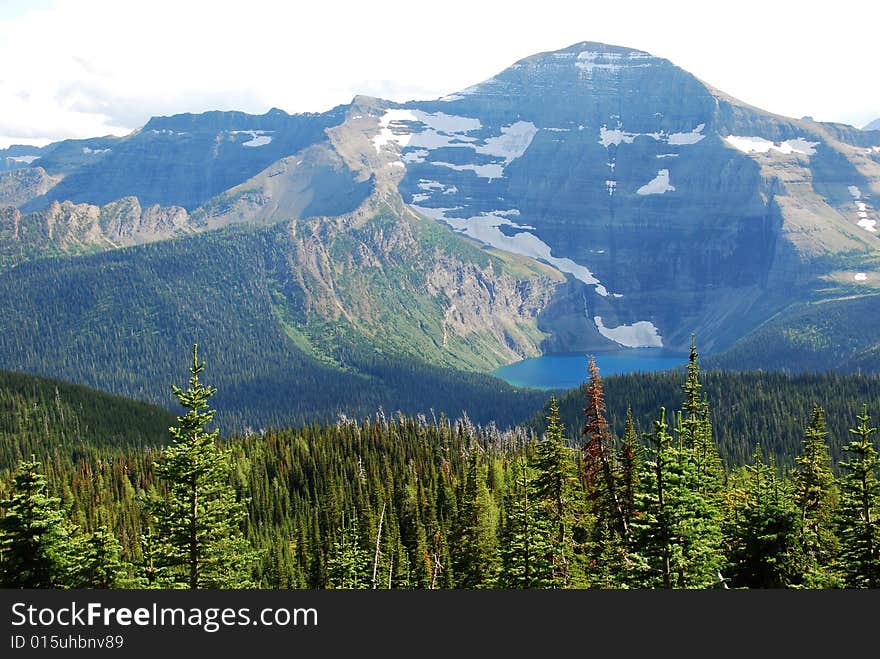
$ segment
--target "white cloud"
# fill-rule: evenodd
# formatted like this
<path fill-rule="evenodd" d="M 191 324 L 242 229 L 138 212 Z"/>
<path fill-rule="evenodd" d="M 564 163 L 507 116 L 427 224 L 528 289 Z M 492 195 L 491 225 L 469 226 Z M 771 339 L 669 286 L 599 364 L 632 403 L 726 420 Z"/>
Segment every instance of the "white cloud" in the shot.
<path fill-rule="evenodd" d="M 879 5 L 855 0 L 840 0 L 832 13 L 819 6 L 803 5 L 794 13 L 785 5 L 745 0 L 721 22 L 697 0 L 655 2 L 626 0 L 604 8 L 590 4 L 548 0 L 529 12 L 509 11 L 507 3 L 448 0 L 441 11 L 435 5 L 396 0 L 373 3 L 284 3 L 266 0 L 171 1 L 59 0 L 52 5 L 44 0 L 25 13 L 19 1 L 14 11 L 0 12 L 0 61 L 16 63 L 0 70 L 0 135 L 31 140 L 128 132 L 152 115 L 212 109 L 238 109 L 262 114 L 274 105 L 291 112 L 326 110 L 363 92 L 400 101 L 443 96 L 490 77 L 520 58 L 590 39 L 642 49 L 669 59 L 708 82 L 748 102 L 779 113 L 862 124 L 880 115 L 873 42 L 852 32 L 852 15 L 864 26 L 880 22 Z M 769 32 L 783 31 L 788 38 L 750 41 L 756 14 Z"/>

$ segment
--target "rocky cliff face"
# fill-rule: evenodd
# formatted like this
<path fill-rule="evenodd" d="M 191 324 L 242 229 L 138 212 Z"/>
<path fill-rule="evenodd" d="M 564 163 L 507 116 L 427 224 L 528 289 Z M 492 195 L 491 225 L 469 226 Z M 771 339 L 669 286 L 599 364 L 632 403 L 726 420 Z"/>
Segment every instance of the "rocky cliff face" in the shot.
<path fill-rule="evenodd" d="M 0 207 L 0 263 L 7 267 L 35 258 L 65 254 L 87 253 L 156 241 L 192 232 L 193 228 L 185 209 L 179 207 L 141 206 L 136 197 L 127 197 L 101 207 L 89 204 L 75 204 L 71 202 L 52 202 L 48 208 L 38 212 L 24 213 L 13 207 Z"/>
<path fill-rule="evenodd" d="M 511 263 L 467 245 L 458 245 L 445 231 L 401 206 L 393 207 L 374 194 L 359 210 L 333 218 L 321 217 L 285 224 L 283 257 L 275 261 L 269 278 L 277 289 L 277 310 L 292 338 L 308 345 L 310 351 L 340 364 L 339 344 L 364 342 L 380 351 L 457 368 L 490 370 L 505 363 L 540 354 L 540 343 L 546 336 L 537 327 L 537 316 L 547 305 L 561 279 L 555 271 L 532 262 Z"/>
<path fill-rule="evenodd" d="M 0 173 L 0 205 L 7 205 L 15 207 L 21 206 L 36 197 L 46 194 L 61 178 L 49 176 L 42 167 L 22 167 Z"/>

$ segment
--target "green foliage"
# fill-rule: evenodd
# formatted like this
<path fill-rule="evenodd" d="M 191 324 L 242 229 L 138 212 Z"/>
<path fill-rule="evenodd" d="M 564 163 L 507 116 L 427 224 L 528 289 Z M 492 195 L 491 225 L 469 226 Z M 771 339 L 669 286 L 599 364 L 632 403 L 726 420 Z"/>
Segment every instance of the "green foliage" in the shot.
<path fill-rule="evenodd" d="M 880 354 L 874 335 L 864 330 L 880 322 L 880 308 L 876 291 L 862 288 L 857 295 L 840 295 L 840 298 L 795 304 L 735 343 L 730 349 L 711 359 L 711 366 L 729 369 L 747 370 L 751 369 L 784 370 L 799 372 L 819 372 L 833 370 L 843 373 L 880 372 Z"/>
<path fill-rule="evenodd" d="M 840 485 L 840 504 L 837 516 L 837 525 L 841 549 L 837 559 L 838 570 L 843 574 L 845 587 L 854 588 L 880 588 L 880 482 L 878 476 L 880 462 L 872 437 L 876 432 L 876 428 L 870 426 L 871 419 L 864 405 L 862 414 L 858 416 L 859 425 L 849 431 L 855 438 L 843 449 L 852 459 L 841 463 L 844 476 Z"/>
<path fill-rule="evenodd" d="M 867 402 L 869 409 L 880 408 L 880 375 L 842 375 L 833 373 L 789 374 L 777 372 L 756 372 L 742 373 L 713 370 L 700 370 L 701 396 L 712 402 L 710 419 L 717 432 L 713 438 L 726 469 L 750 463 L 757 445 L 761 445 L 765 453 L 774 455 L 780 468 L 795 467 L 794 458 L 801 453 L 805 427 L 809 422 L 812 408 L 817 402 L 821 404 L 828 420 L 828 449 L 833 466 L 840 459 L 850 423 L 861 411 L 862 404 Z M 603 378 L 611 432 L 619 436 L 623 433 L 627 407 L 631 407 L 635 423 L 643 428 L 649 428 L 659 409 L 676 410 L 682 405 L 682 385 L 685 374 L 677 370 L 663 372 L 617 375 Z M 567 428 L 579 428 L 582 421 L 582 410 L 587 388 L 586 384 L 559 397 L 561 419 Z M 529 426 L 542 433 L 546 422 L 543 414 L 534 418 Z"/>
<path fill-rule="evenodd" d="M 174 420 L 172 414 L 158 407 L 99 392 L 87 387 L 39 377 L 0 370 L 0 476 L 4 476 L 20 462 L 34 455 L 45 464 L 56 452 L 76 456 L 92 450 L 119 447 L 157 446 L 161 444 L 168 426 Z"/>
<path fill-rule="evenodd" d="M 663 408 L 655 423 L 640 480 L 644 487 L 636 496 L 630 538 L 633 578 L 631 586 L 673 588 L 709 588 L 722 586 L 724 562 L 720 524 L 712 500 L 704 494 L 693 449 L 674 442 L 669 432 Z"/>
<path fill-rule="evenodd" d="M 717 422 L 712 373 L 700 373 L 695 349 L 690 370 L 670 383 L 683 408 L 670 424 L 662 408 L 650 436 L 640 437 L 636 415 L 627 413 L 619 441 L 608 426 L 602 438 L 625 526 L 623 532 L 603 519 L 609 508 L 594 507 L 579 452 L 569 439 L 555 399 L 548 401 L 543 437 L 523 428 L 501 429 L 459 418 L 375 414 L 368 418 L 244 433 L 221 439 L 213 424 L 214 388 L 201 383 L 202 364 L 194 350 L 188 390 L 172 388 L 187 411 L 171 427 L 171 446 L 160 452 L 134 436 L 129 446 L 87 441 L 70 426 L 65 390 L 59 388 L 60 408 L 54 404 L 54 388 L 47 389 L 49 412 L 38 417 L 46 430 L 44 467 L 31 460 L 15 473 L 28 482 L 0 482 L 2 573 L 57 587 L 191 587 L 193 532 L 196 528 L 196 586 L 224 587 L 252 584 L 262 588 L 782 588 L 872 587 L 876 583 L 877 459 L 867 406 L 863 405 L 837 477 L 829 455 L 828 428 L 840 420 L 814 412 L 799 452 L 785 457 L 798 468 L 788 474 L 758 451 L 751 466 L 723 468 L 717 453 L 729 430 Z M 21 534 L 23 514 L 27 510 L 42 534 Z M 814 380 L 813 384 L 836 383 L 843 392 L 866 379 Z M 10 426 L 19 404 L 0 416 L 0 425 Z M 773 377 L 750 380 L 763 389 Z M 18 569 L 24 560 L 38 559 L 35 566 Z M 194 486 L 197 492 L 195 517 L 191 516 Z M 832 391 L 839 409 L 849 407 Z M 733 391 L 744 380 L 732 375 Z M 841 542 L 826 542 L 830 530 Z"/>
<path fill-rule="evenodd" d="M 758 446 L 753 464 L 744 468 L 729 491 L 729 512 L 726 524 L 731 586 L 739 588 L 785 588 L 801 582 L 803 574 L 802 548 L 799 532 L 799 514 L 789 484 L 779 478 L 775 464 L 765 462 L 762 451 Z"/>
<path fill-rule="evenodd" d="M 836 505 L 837 490 L 834 476 L 831 470 L 827 440 L 828 432 L 825 420 L 825 411 L 817 404 L 813 409 L 812 419 L 805 432 L 802 454 L 795 458 L 797 466 L 792 475 L 795 503 L 800 513 L 800 533 L 802 549 L 808 563 L 804 580 L 808 586 L 823 587 L 834 579 L 829 570 L 832 555 L 836 552 L 838 543 L 833 524 L 833 511 Z"/>
<path fill-rule="evenodd" d="M 72 548 L 70 560 L 72 572 L 71 579 L 72 587 L 83 589 L 105 589 L 126 587 L 128 571 L 121 558 L 121 547 L 115 535 L 103 526 L 86 538 L 80 538 Z"/>
<path fill-rule="evenodd" d="M 370 554 L 368 550 L 360 546 L 360 536 L 357 518 L 353 516 L 346 527 L 344 519 L 343 524 L 338 530 L 337 539 L 332 544 L 332 548 L 328 563 L 328 587 L 339 589 L 365 589 L 370 587 Z"/>
<path fill-rule="evenodd" d="M 350 233 L 335 233 L 319 223 L 296 224 L 301 233 L 313 232 L 321 250 L 321 267 L 304 264 L 306 245 L 286 223 L 270 227 L 238 227 L 97 254 L 24 263 L 0 273 L 0 365 L 10 369 L 68 380 L 168 407 L 167 380 L 180 367 L 174 358 L 198 342 L 223 358 L 213 371 L 219 424 L 237 430 L 296 425 L 306 419 L 333 422 L 340 414 L 362 418 L 381 407 L 410 414 L 443 412 L 454 418 L 465 412 L 480 423 L 514 424 L 542 409 L 544 393 L 520 390 L 483 373 L 461 371 L 478 365 L 488 370 L 501 364 L 497 338 L 476 332 L 462 336 L 450 331 L 446 347 L 440 329 L 446 302 L 427 293 L 426 271 L 448 246 L 438 243 L 423 252 L 393 249 L 382 269 L 361 267 L 348 256 L 334 261 L 334 241 L 356 240 L 373 250 L 397 229 L 382 215 Z M 461 242 L 433 221 L 424 230 Z M 468 245 L 469 255 L 481 252 Z"/>
<path fill-rule="evenodd" d="M 0 585 L 7 588 L 55 588 L 64 587 L 68 584 L 66 548 L 70 529 L 65 525 L 65 517 L 60 508 L 60 499 L 48 496 L 46 477 L 39 471 L 40 463 L 32 460 L 20 464 L 14 476 L 14 488 L 11 496 L 0 502 L 0 508 L 5 509 L 5 514 L 0 520 Z"/>
<path fill-rule="evenodd" d="M 486 482 L 486 471 L 481 462 L 481 451 L 478 444 L 470 449 L 466 476 L 463 482 L 462 492 L 457 524 L 454 530 L 452 554 L 453 560 L 453 570 L 456 587 L 469 589 L 490 587 L 494 581 L 497 564 L 497 546 L 492 511 L 492 507 Z"/>
<path fill-rule="evenodd" d="M 246 588 L 250 584 L 249 562 L 251 553 L 240 528 L 246 514 L 244 504 L 237 500 L 235 490 L 228 482 L 230 470 L 229 451 L 220 449 L 217 445 L 219 430 L 208 431 L 206 427 L 214 418 L 214 410 L 208 408 L 208 402 L 217 390 L 201 383 L 199 377 L 206 365 L 198 360 L 197 346 L 194 345 L 188 390 L 173 386 L 173 392 L 187 412 L 178 418 L 178 426 L 169 428 L 172 445 L 165 449 L 156 466 L 156 475 L 169 483 L 169 499 L 154 502 L 153 509 L 160 545 L 155 559 L 161 570 L 162 578 L 171 586 L 186 586 L 191 589 L 206 588 Z"/>
<path fill-rule="evenodd" d="M 533 462 L 535 475 L 533 480 L 527 478 L 521 489 L 533 484 L 534 492 L 532 496 L 543 508 L 541 517 L 549 526 L 543 534 L 551 546 L 552 585 L 561 588 L 572 587 L 582 570 L 577 564 L 582 554 L 576 535 L 585 516 L 585 499 L 584 492 L 577 474 L 577 465 L 572 447 L 566 442 L 555 397 L 550 397 L 547 430 L 542 440 L 535 446 Z"/>
<path fill-rule="evenodd" d="M 551 538 L 561 532 L 541 509 L 541 502 L 536 496 L 535 474 L 524 457 L 517 461 L 512 471 L 513 483 L 509 490 L 505 503 L 506 517 L 501 534 L 501 567 L 496 586 L 506 589 L 539 589 L 566 586 L 572 577 L 568 561 L 571 557 L 561 550 L 563 546 L 554 543 Z"/>

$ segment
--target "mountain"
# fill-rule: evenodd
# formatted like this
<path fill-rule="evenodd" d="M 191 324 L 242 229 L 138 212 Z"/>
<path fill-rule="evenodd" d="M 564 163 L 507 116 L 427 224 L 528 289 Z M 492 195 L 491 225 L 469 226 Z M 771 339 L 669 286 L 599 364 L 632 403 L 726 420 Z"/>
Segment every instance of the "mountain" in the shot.
<path fill-rule="evenodd" d="M 880 130 L 880 118 L 879 118 L 872 121 L 863 127 L 863 130 L 869 131 L 870 130 Z"/>
<path fill-rule="evenodd" d="M 64 141 L 47 147 L 33 160 L 0 176 L 0 296 L 4 305 L 0 365 L 89 383 L 159 402 L 172 365 L 196 338 L 227 361 L 218 372 L 240 423 L 258 423 L 253 396 L 279 396 L 269 417 L 278 420 L 289 397 L 298 400 L 300 414 L 334 413 L 405 400 L 408 411 L 424 410 L 423 385 L 468 380 L 472 409 L 488 414 L 482 395 L 500 410 L 497 381 L 474 379 L 502 364 L 547 352 L 596 351 L 649 345 L 682 351 L 696 332 L 703 350 L 740 367 L 754 362 L 749 348 L 775 326 L 781 345 L 759 365 L 797 370 L 820 362 L 800 361 L 794 330 L 806 311 L 842 318 L 846 335 L 855 334 L 854 300 L 874 301 L 880 276 L 874 195 L 880 194 L 880 133 L 771 114 L 730 97 L 668 61 L 634 49 L 587 42 L 525 58 L 488 80 L 441 99 L 400 104 L 364 96 L 322 114 L 212 112 L 155 118 L 129 136 Z M 824 365 L 850 361 L 876 344 L 863 331 L 864 345 L 821 351 Z M 451 413 L 466 398 L 462 389 L 449 399 Z"/>

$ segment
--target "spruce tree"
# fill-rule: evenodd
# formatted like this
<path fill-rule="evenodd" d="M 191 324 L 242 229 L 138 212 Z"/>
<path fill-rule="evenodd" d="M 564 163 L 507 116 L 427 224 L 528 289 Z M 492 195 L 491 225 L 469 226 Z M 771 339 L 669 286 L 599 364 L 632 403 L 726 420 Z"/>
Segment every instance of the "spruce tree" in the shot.
<path fill-rule="evenodd" d="M 514 469 L 513 482 L 509 489 L 505 507 L 507 512 L 501 535 L 501 567 L 496 586 L 505 589 L 538 589 L 560 587 L 559 565 L 554 565 L 554 559 L 557 549 L 551 539 L 554 529 L 535 495 L 535 484 L 534 475 L 526 460 L 521 458 Z"/>
<path fill-rule="evenodd" d="M 58 498 L 48 496 L 46 476 L 38 470 L 41 464 L 32 457 L 31 461 L 21 461 L 13 477 L 13 491 L 10 497 L 0 502 L 0 508 L 5 509 L 5 514 L 0 520 L 0 586 L 7 588 L 60 588 L 69 586 L 68 565 L 66 560 L 69 532 Z"/>
<path fill-rule="evenodd" d="M 571 450 L 565 441 L 564 428 L 560 420 L 558 404 L 555 397 L 550 397 L 545 437 L 536 445 L 534 462 L 535 472 L 535 496 L 541 505 L 550 528 L 550 539 L 553 550 L 553 562 L 554 584 L 558 587 L 570 587 L 580 570 L 576 564 L 577 556 L 577 544 L 574 537 L 575 527 L 578 522 L 579 502 L 578 481 Z"/>
<path fill-rule="evenodd" d="M 208 400 L 217 392 L 215 388 L 204 385 L 199 378 L 205 367 L 198 357 L 198 346 L 194 344 L 188 390 L 173 386 L 172 391 L 187 412 L 177 418 L 178 425 L 169 429 L 172 444 L 164 450 L 155 467 L 156 475 L 168 484 L 169 498 L 154 503 L 153 512 L 159 542 L 154 559 L 171 587 L 206 588 L 240 588 L 252 585 L 250 576 L 253 554 L 241 530 L 246 514 L 243 502 L 237 500 L 235 491 L 230 482 L 230 452 L 217 446 L 219 430 L 207 430 L 216 412 L 209 408 Z"/>
<path fill-rule="evenodd" d="M 700 477 L 692 449 L 675 443 L 667 428 L 665 409 L 661 408 L 660 418 L 654 421 L 654 431 L 650 439 L 649 459 L 645 461 L 641 478 L 643 488 L 636 498 L 631 537 L 631 560 L 634 567 L 635 586 L 671 588 L 705 588 L 722 587 L 724 582 L 721 572 L 725 565 L 722 547 L 721 519 L 715 504 L 700 491 Z"/>
<path fill-rule="evenodd" d="M 638 486 L 639 470 L 642 448 L 635 425 L 632 408 L 628 406 L 624 426 L 624 431 L 620 446 L 618 460 L 620 467 L 620 486 L 621 506 L 628 527 L 632 517 L 635 493 Z"/>
<path fill-rule="evenodd" d="M 703 393 L 699 375 L 700 371 L 695 339 L 692 334 L 686 381 L 683 385 L 684 396 L 681 419 L 678 429 L 680 441 L 685 447 L 693 451 L 698 474 L 700 491 L 710 497 L 717 499 L 723 485 L 724 474 L 716 443 L 714 439 L 709 406 Z"/>
<path fill-rule="evenodd" d="M 880 588 L 880 482 L 878 476 L 880 461 L 872 438 L 877 429 L 870 426 L 870 417 L 864 404 L 858 427 L 849 430 L 856 437 L 842 450 L 851 455 L 851 459 L 840 464 L 845 474 L 840 485 L 840 505 L 838 515 L 838 525 L 841 547 L 837 560 L 847 588 Z"/>
<path fill-rule="evenodd" d="M 800 537 L 806 563 L 804 567 L 804 585 L 808 587 L 824 587 L 834 584 L 834 577 L 829 567 L 838 547 L 834 526 L 834 518 L 837 495 L 835 479 L 830 467 L 829 451 L 827 442 L 828 432 L 826 425 L 824 409 L 814 404 L 811 420 L 804 434 L 802 454 L 795 458 L 797 466 L 792 475 L 795 488 L 795 500 L 800 513 Z"/>
<path fill-rule="evenodd" d="M 371 584 L 370 568 L 371 562 L 370 552 L 361 545 L 359 524 L 357 517 L 351 517 L 347 525 L 344 516 L 343 521 L 337 532 L 337 538 L 333 543 L 327 566 L 330 587 L 337 589 L 369 589 Z"/>
<path fill-rule="evenodd" d="M 661 408 L 659 419 L 654 420 L 647 459 L 643 462 L 640 480 L 643 486 L 635 498 L 631 532 L 629 536 L 631 571 L 628 577 L 630 586 L 642 588 L 671 588 L 673 583 L 674 558 L 673 553 L 673 512 L 670 505 L 670 482 L 676 461 L 673 455 L 672 438 L 669 434 L 665 416 L 665 408 Z"/>
<path fill-rule="evenodd" d="M 731 580 L 733 586 L 743 588 L 786 588 L 800 580 L 802 563 L 798 531 L 798 511 L 786 482 L 779 477 L 774 463 L 765 461 L 761 447 L 757 446 L 754 458 L 754 464 L 745 468 L 746 478 L 741 490 L 735 491 L 736 497 L 727 526 Z"/>
<path fill-rule="evenodd" d="M 497 561 L 497 549 L 494 532 L 490 524 L 489 497 L 485 482 L 485 472 L 480 463 L 481 448 L 477 445 L 470 447 L 465 480 L 453 543 L 452 555 L 455 587 L 470 589 L 491 587 L 495 577 Z"/>
<path fill-rule="evenodd" d="M 125 586 L 127 574 L 124 563 L 121 558 L 121 548 L 118 540 L 115 535 L 103 525 L 92 534 L 76 543 L 73 555 L 75 561 L 72 565 L 72 587 L 78 588 L 101 589 L 121 588 Z"/>

